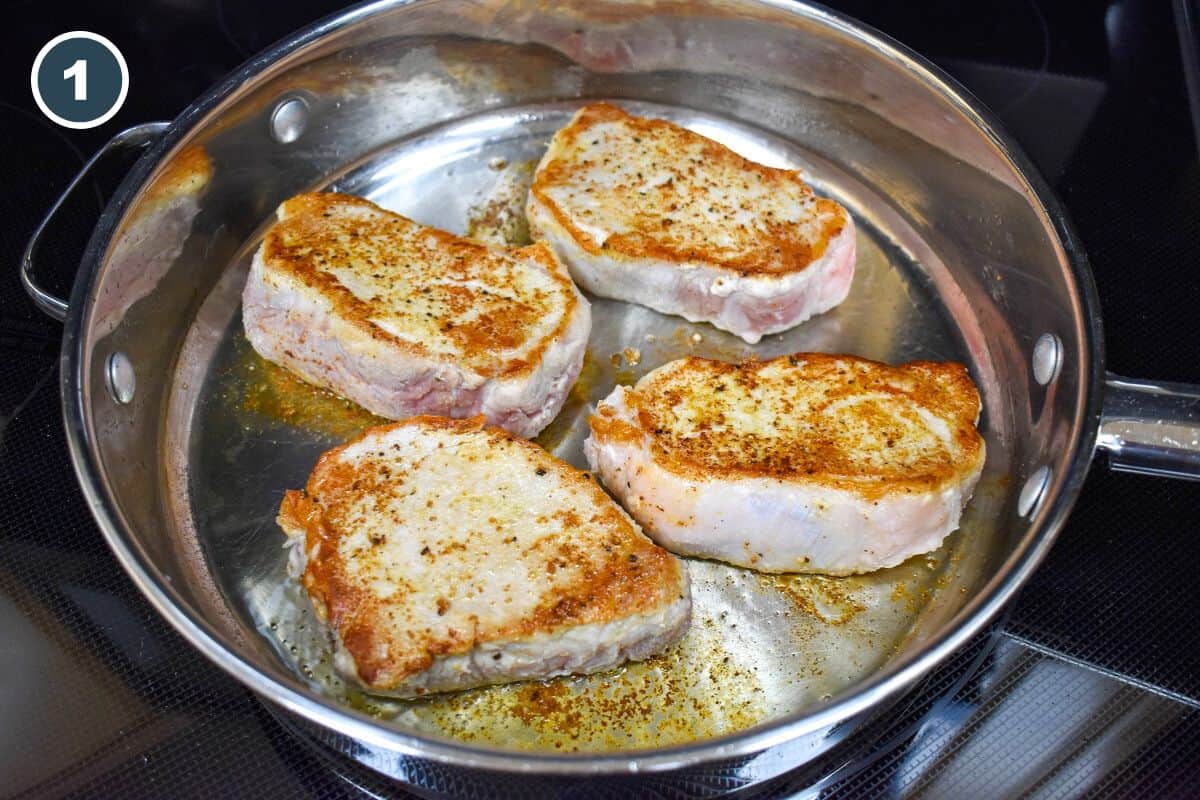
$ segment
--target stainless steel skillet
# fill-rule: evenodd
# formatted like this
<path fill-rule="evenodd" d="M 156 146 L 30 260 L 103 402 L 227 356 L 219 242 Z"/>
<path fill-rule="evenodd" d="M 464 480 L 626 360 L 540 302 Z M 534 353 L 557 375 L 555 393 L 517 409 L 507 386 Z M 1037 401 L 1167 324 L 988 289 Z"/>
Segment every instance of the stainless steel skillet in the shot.
<path fill-rule="evenodd" d="M 1200 405 L 1195 388 L 1128 382 L 1104 375 L 1097 302 L 1085 260 L 1052 196 L 1016 148 L 969 96 L 934 68 L 893 42 L 819 7 L 764 1 L 546 3 L 443 0 L 367 4 L 305 30 L 257 57 L 174 120 L 120 133 L 98 158 L 135 145 L 145 150 L 97 223 L 69 304 L 36 289 L 36 234 L 22 272 L 39 305 L 66 320 L 63 351 L 64 412 L 76 470 L 102 529 L 122 564 L 162 614 L 207 657 L 353 757 L 414 784 L 470 787 L 503 771 L 543 776 L 504 785 L 531 794 L 559 776 L 665 771 L 705 793 L 771 776 L 825 750 L 980 628 L 1031 572 L 1070 509 L 1097 445 L 1121 468 L 1191 477 L 1200 471 Z M 315 186 L 358 192 L 432 225 L 520 235 L 505 210 L 547 137 L 582 99 L 604 98 L 685 123 L 757 159 L 804 168 L 818 187 L 850 207 L 862 230 L 860 271 L 848 302 L 836 311 L 753 348 L 762 354 L 806 349 L 849 352 L 887 360 L 954 358 L 968 362 L 984 396 L 990 462 L 964 528 L 937 554 L 867 578 L 776 580 L 696 561 L 698 622 L 685 645 L 664 660 L 609 676 L 478 692 L 396 708 L 350 693 L 322 668 L 320 646 L 282 579 L 281 536 L 270 521 L 280 490 L 298 485 L 318 452 L 367 421 L 331 399 L 310 393 L 250 356 L 240 338 L 237 297 L 254 236 L 280 199 Z M 714 330 L 601 300 L 585 380 L 542 444 L 575 461 L 588 402 L 684 351 L 734 358 L 750 349 Z"/>

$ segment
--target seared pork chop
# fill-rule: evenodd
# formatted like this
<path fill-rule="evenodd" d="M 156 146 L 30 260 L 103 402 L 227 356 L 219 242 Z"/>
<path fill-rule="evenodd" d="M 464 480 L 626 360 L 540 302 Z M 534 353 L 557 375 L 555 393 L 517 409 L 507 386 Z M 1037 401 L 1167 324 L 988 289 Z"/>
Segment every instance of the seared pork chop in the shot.
<path fill-rule="evenodd" d="M 598 671 L 657 653 L 680 636 L 689 622 L 691 603 L 685 564 L 652 542 L 590 476 L 500 429 L 483 427 L 483 419 L 461 420 L 423 416 L 373 430 L 321 456 L 303 492 L 288 491 L 277 520 L 294 544 L 293 563 L 319 617 L 333 632 L 337 669 L 371 692 L 404 697 L 531 678 Z"/>
<path fill-rule="evenodd" d="M 589 465 L 654 540 L 674 552 L 718 559 L 768 572 L 860 573 L 894 565 L 911 556 L 936 549 L 954 529 L 980 475 L 985 456 L 985 443 L 975 428 L 981 406 L 979 395 L 964 366 L 954 363 L 914 362 L 895 367 L 851 356 L 798 354 L 767 360 L 733 364 L 692 357 L 668 363 L 643 377 L 634 388 L 618 386 L 591 417 L 591 435 L 584 445 Z"/>
<path fill-rule="evenodd" d="M 555 135 L 535 174 L 526 211 L 533 238 L 546 240 L 568 266 L 577 283 L 594 294 L 632 302 L 694 321 L 707 321 L 754 344 L 764 335 L 783 331 L 836 306 L 846 298 L 854 273 L 856 241 L 852 217 L 834 201 L 817 197 L 797 172 L 767 167 L 745 159 L 719 143 L 664 120 L 637 118 L 614 106 L 602 103 L 584 107 Z"/>
<path fill-rule="evenodd" d="M 534 436 L 555 417 L 580 370 L 590 328 L 590 308 L 552 252 L 541 243 L 513 250 L 483 244 L 420 224 L 354 196 L 312 193 L 284 202 L 254 259 L 243 297 L 243 323 L 252 346 L 264 357 L 387 418 L 398 419 L 425 412 L 459 418 L 482 414 L 492 423 L 521 436 Z"/>

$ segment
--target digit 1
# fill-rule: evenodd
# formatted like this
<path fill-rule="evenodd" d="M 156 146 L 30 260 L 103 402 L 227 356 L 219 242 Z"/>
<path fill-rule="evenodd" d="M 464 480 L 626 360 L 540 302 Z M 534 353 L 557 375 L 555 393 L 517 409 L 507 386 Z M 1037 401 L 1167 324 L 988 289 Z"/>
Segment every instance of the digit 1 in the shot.
<path fill-rule="evenodd" d="M 74 84 L 74 100 L 79 101 L 86 101 L 87 97 L 87 92 L 86 88 L 87 80 L 87 62 L 83 59 L 79 59 L 74 62 L 71 67 L 65 70 L 63 74 L 64 80 L 73 80 Z"/>

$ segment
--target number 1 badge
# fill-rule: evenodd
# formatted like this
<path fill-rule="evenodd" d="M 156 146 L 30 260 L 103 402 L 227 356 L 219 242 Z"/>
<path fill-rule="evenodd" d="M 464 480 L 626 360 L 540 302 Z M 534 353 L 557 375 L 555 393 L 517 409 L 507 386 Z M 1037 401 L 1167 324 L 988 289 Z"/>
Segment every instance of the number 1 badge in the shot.
<path fill-rule="evenodd" d="M 112 118 L 122 106 L 129 88 L 129 71 L 123 55 L 111 41 L 101 35 L 86 31 L 72 31 L 55 37 L 46 44 L 37 55 L 31 73 L 31 88 L 38 107 L 52 121 L 67 128 L 86 129 L 98 126 Z"/>

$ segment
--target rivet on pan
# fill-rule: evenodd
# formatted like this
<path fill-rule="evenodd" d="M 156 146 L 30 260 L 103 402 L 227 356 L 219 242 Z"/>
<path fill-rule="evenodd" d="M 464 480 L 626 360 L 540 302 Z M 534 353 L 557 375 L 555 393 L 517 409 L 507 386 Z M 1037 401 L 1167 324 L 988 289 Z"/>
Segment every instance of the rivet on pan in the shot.
<path fill-rule="evenodd" d="M 1062 355 L 1062 343 L 1056 335 L 1049 333 L 1043 333 L 1035 344 L 1032 357 L 1033 376 L 1039 385 L 1047 385 L 1056 378 L 1061 367 Z"/>
<path fill-rule="evenodd" d="M 294 142 L 299 139 L 307 127 L 309 112 L 308 104 L 301 98 L 293 97 L 279 103 L 276 107 L 271 116 L 270 124 L 272 137 L 278 142 L 285 144 Z"/>
<path fill-rule="evenodd" d="M 1018 511 L 1021 516 L 1026 517 L 1031 516 L 1036 509 L 1044 495 L 1053 474 L 1048 466 L 1042 466 L 1031 474 L 1023 486 L 1018 499 Z"/>
<path fill-rule="evenodd" d="M 129 359 L 123 352 L 118 351 L 111 354 L 107 361 L 106 379 L 109 393 L 116 402 L 123 405 L 131 402 L 134 396 L 136 385 L 136 379 L 132 364 Z"/>

